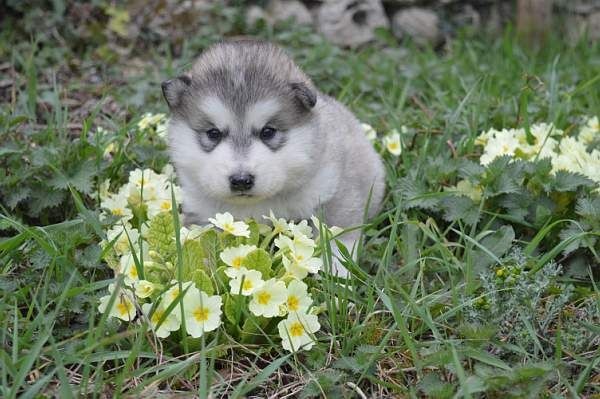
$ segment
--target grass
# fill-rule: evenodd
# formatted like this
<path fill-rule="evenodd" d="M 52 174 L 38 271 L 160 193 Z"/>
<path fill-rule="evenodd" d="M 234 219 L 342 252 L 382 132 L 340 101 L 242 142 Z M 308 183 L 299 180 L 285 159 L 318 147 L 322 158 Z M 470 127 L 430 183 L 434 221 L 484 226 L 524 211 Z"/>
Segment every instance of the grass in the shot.
<path fill-rule="evenodd" d="M 221 23 L 179 42 L 164 40 L 133 50 L 125 36 L 117 47 L 99 37 L 62 46 L 41 32 L 32 38 L 13 20 L 2 29 L 1 63 L 12 84 L 1 92 L 0 125 L 0 207 L 0 387 L 2 397 L 141 395 L 147 396 L 192 391 L 203 397 L 388 397 L 594 397 L 600 394 L 598 243 L 564 254 L 567 239 L 558 235 L 564 220 L 575 219 L 574 204 L 582 189 L 566 199 L 571 210 L 527 219 L 498 206 L 479 206 L 474 224 L 442 212 L 444 188 L 455 184 L 470 159 L 476 161 L 480 150 L 473 142 L 479 133 L 493 127 L 512 127 L 545 121 L 570 130 L 582 115 L 597 115 L 600 108 L 600 46 L 583 42 L 571 47 L 555 37 L 539 50 L 524 48 L 509 30 L 500 38 L 481 38 L 465 33 L 440 52 L 395 44 L 385 33 L 372 45 L 359 51 L 340 50 L 306 29 L 241 29 L 235 11 L 217 10 Z M 318 343 L 311 351 L 290 356 L 275 345 L 246 345 L 216 334 L 183 349 L 179 342 L 154 340 L 143 324 L 124 327 L 97 312 L 97 302 L 113 279 L 98 244 L 104 233 L 99 217 L 99 185 L 107 178 L 117 187 L 136 166 L 160 169 L 167 161 L 165 144 L 134 129 L 143 112 L 165 111 L 158 82 L 183 70 L 200 50 L 221 36 L 241 33 L 256 34 L 284 45 L 323 91 L 338 98 L 381 133 L 407 126 L 400 158 L 385 155 L 389 188 L 383 211 L 365 229 L 359 263 L 348 260 L 348 267 L 355 272 L 347 287 L 325 276 L 315 295 L 325 308 Z M 497 276 L 502 273 L 532 272 L 512 285 Z M 67 23 L 54 34 L 70 39 L 73 27 Z M 498 179 L 510 175 L 511 166 L 499 167 Z M 600 235 L 597 225 L 585 235 Z M 106 127 L 106 134 L 96 132 L 96 125 Z M 104 153 L 111 142 L 115 151 Z M 124 57 L 115 50 L 128 49 Z"/>

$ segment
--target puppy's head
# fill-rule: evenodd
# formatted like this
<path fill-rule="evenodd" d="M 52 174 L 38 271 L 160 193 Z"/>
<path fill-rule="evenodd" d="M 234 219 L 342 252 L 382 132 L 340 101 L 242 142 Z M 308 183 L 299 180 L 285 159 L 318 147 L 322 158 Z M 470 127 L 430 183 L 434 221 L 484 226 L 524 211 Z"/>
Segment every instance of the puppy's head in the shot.
<path fill-rule="evenodd" d="M 313 162 L 320 150 L 317 121 L 313 111 L 317 98 L 311 82 L 279 48 L 271 44 L 252 41 L 234 41 L 217 44 L 203 53 L 188 74 L 164 82 L 162 86 L 164 95 L 172 114 L 169 136 L 172 156 L 179 172 L 185 174 L 188 186 L 218 200 L 233 203 L 248 203 L 257 202 L 301 187 L 314 171 Z"/>

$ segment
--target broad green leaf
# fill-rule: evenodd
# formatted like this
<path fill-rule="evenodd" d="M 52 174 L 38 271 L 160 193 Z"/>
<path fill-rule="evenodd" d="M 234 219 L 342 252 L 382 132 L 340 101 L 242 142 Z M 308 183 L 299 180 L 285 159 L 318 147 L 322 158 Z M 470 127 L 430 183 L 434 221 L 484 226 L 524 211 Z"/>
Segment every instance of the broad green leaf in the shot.
<path fill-rule="evenodd" d="M 204 270 L 200 269 L 196 269 L 191 273 L 190 278 L 195 284 L 197 288 L 204 292 L 210 296 L 214 294 L 214 288 L 211 280 L 208 274 Z"/>
<path fill-rule="evenodd" d="M 271 271 L 272 261 L 270 255 L 264 250 L 259 248 L 247 255 L 243 261 L 242 266 L 249 269 L 260 271 L 264 280 L 269 279 L 271 275 Z"/>
<path fill-rule="evenodd" d="M 183 273 L 184 277 L 191 275 L 195 271 L 199 269 L 204 270 L 206 269 L 205 260 L 205 255 L 204 248 L 201 242 L 197 240 L 188 240 L 183 244 L 182 251 L 182 261 Z"/>
<path fill-rule="evenodd" d="M 150 249 L 155 251 L 165 260 L 173 262 L 176 255 L 176 245 L 174 237 L 174 226 L 172 216 L 169 212 L 164 212 L 157 215 L 150 221 L 147 236 L 147 240 L 150 246 Z"/>

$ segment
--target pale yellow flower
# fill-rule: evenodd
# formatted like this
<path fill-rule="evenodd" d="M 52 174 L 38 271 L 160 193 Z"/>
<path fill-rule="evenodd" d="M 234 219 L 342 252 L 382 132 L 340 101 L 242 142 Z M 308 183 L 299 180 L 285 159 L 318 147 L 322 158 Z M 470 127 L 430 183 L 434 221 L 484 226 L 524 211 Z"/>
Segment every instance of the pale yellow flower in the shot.
<path fill-rule="evenodd" d="M 291 352 L 295 352 L 301 349 L 309 350 L 314 346 L 315 342 L 312 335 L 321 328 L 316 315 L 295 312 L 289 314 L 288 318 L 279 322 L 278 325 L 279 334 L 282 340 L 282 344 L 283 348 Z"/>
<path fill-rule="evenodd" d="M 115 292 L 116 287 L 112 283 L 109 287 L 109 295 L 101 297 L 99 300 L 100 303 L 98 307 L 99 312 L 104 313 L 108 310 L 108 317 L 116 317 L 125 321 L 132 321 L 136 315 L 136 310 L 133 297 L 130 292 L 123 288 L 118 289 L 116 293 Z M 111 308 L 107 309 L 113 295 L 115 295 L 114 301 Z"/>
<path fill-rule="evenodd" d="M 308 309 L 312 303 L 312 299 L 308 293 L 308 286 L 301 281 L 294 279 L 288 284 L 287 289 L 287 296 L 285 304 L 285 308 L 286 312 L 297 312 L 306 313 Z"/>
<path fill-rule="evenodd" d="M 165 338 L 169 336 L 171 332 L 179 330 L 181 323 L 180 311 L 178 307 L 173 308 L 170 313 L 166 314 L 167 309 L 162 302 L 151 313 L 152 303 L 146 303 L 142 305 L 142 311 L 149 321 L 155 335 L 160 338 Z M 157 327 L 162 318 L 164 319 L 158 328 Z"/>
<path fill-rule="evenodd" d="M 377 138 L 377 134 L 374 128 L 370 125 L 366 123 L 361 123 L 361 127 L 362 127 L 365 133 L 365 136 L 371 141 L 373 141 Z"/>
<path fill-rule="evenodd" d="M 238 271 L 237 275 L 229 281 L 230 291 L 231 293 L 236 295 L 240 294 L 244 296 L 249 296 L 262 287 L 264 283 L 261 272 L 254 270 L 249 270 L 243 267 L 241 267 Z"/>
<path fill-rule="evenodd" d="M 210 218 L 208 219 L 210 223 L 224 231 L 235 236 L 242 236 L 248 238 L 250 235 L 249 226 L 245 222 L 241 221 L 234 221 L 233 216 L 228 212 L 222 214 L 218 212 L 214 218 Z"/>
<path fill-rule="evenodd" d="M 139 298 L 143 299 L 148 297 L 153 293 L 156 288 L 155 284 L 147 280 L 139 280 L 138 282 L 134 284 L 135 290 L 135 295 Z"/>
<path fill-rule="evenodd" d="M 263 218 L 269 220 L 271 223 L 273 227 L 273 232 L 274 234 L 281 233 L 285 233 L 289 232 L 289 226 L 286 220 L 282 218 L 276 218 L 272 211 L 271 210 L 269 216 L 263 216 Z"/>
<path fill-rule="evenodd" d="M 268 280 L 258 289 L 253 293 L 252 298 L 248 306 L 249 310 L 256 316 L 262 316 L 268 318 L 278 316 L 280 307 L 286 301 L 287 293 L 285 283 L 273 278 Z"/>
<path fill-rule="evenodd" d="M 220 257 L 223 262 L 230 267 L 224 271 L 226 275 L 231 278 L 235 278 L 240 270 L 243 262 L 247 255 L 256 250 L 258 248 L 253 245 L 241 245 L 236 247 L 230 247 L 226 248 L 221 252 Z"/>
<path fill-rule="evenodd" d="M 399 132 L 394 128 L 390 133 L 383 138 L 383 143 L 388 151 L 395 156 L 399 156 L 402 151 L 401 141 Z"/>
<path fill-rule="evenodd" d="M 209 332 L 218 328 L 221 323 L 221 313 L 222 299 L 219 295 L 209 296 L 204 292 L 199 290 L 195 287 L 190 287 L 184 298 L 184 310 L 186 330 L 188 334 L 195 338 L 201 337 L 205 332 Z"/>

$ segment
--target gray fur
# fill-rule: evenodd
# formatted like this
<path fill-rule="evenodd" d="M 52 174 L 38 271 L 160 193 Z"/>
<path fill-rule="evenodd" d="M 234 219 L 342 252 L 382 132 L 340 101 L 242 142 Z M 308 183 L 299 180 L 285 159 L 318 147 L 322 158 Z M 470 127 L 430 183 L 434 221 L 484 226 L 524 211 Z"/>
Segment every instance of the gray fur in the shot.
<path fill-rule="evenodd" d="M 186 222 L 204 223 L 217 212 L 229 211 L 238 218 L 253 217 L 259 219 L 273 210 L 276 216 L 288 219 L 308 219 L 312 215 L 320 215 L 322 210 L 327 224 L 346 228 L 361 224 L 368 198 L 371 193 L 368 217 L 373 216 L 379 208 L 384 194 L 384 169 L 381 161 L 368 140 L 359 122 L 349 110 L 337 101 L 319 92 L 310 80 L 278 46 L 247 39 L 220 43 L 209 48 L 200 56 L 188 73 L 189 85 L 177 83 L 176 90 L 165 90 L 172 114 L 170 133 L 171 155 L 182 183 Z M 183 137 L 190 128 L 197 134 L 198 160 L 202 152 L 215 151 L 222 145 L 230 146 L 233 158 L 226 161 L 233 165 L 220 171 L 221 165 L 214 164 L 215 173 L 246 172 L 244 168 L 263 162 L 264 173 L 249 172 L 256 176 L 256 186 L 269 186 L 269 179 L 275 177 L 286 181 L 274 191 L 247 202 L 238 198 L 229 198 L 223 193 L 214 194 L 208 186 L 218 183 L 204 181 L 199 177 L 188 139 Z M 223 137 L 222 142 L 210 148 L 202 134 L 215 125 L 202 111 L 200 104 L 209 96 L 217 97 L 235 117 L 235 121 Z M 250 107 L 264 100 L 274 100 L 279 109 L 266 123 L 277 128 L 277 134 L 272 141 L 264 142 L 260 140 L 260 126 L 245 126 L 243 122 Z M 275 175 L 289 169 L 280 163 L 296 156 L 302 160 L 303 170 L 293 170 L 293 179 Z M 260 150 L 261 145 L 266 145 L 277 161 L 265 167 L 263 159 L 252 159 L 251 148 Z M 355 231 L 341 238 L 350 251 L 359 234 Z M 336 262 L 336 271 L 342 276 L 348 272 Z M 268 152 L 258 152 L 269 158 Z"/>

